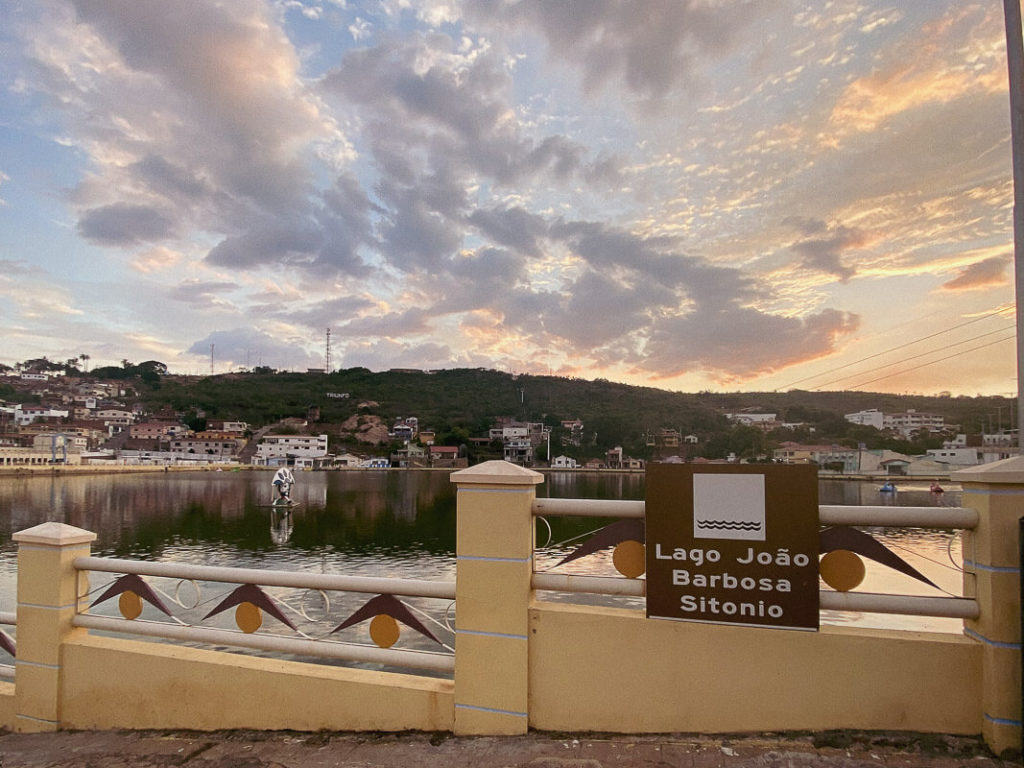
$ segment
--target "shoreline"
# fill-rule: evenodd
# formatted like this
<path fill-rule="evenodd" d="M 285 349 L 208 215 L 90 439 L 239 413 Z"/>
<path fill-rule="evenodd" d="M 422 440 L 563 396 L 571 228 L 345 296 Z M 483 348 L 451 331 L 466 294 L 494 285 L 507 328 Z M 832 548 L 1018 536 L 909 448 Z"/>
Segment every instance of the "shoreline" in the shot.
<path fill-rule="evenodd" d="M 0 466 L 0 477 L 11 476 L 19 477 L 40 476 L 123 474 L 200 472 L 266 472 L 275 468 L 247 464 L 243 465 L 183 466 L 120 465 L 66 465 Z M 952 482 L 949 474 L 905 475 L 840 474 L 829 472 L 818 472 L 818 479 L 859 482 L 882 482 L 889 481 L 901 484 L 920 482 Z M 451 467 L 380 467 L 376 468 L 354 467 L 340 467 L 335 469 L 302 471 L 319 472 L 385 471 L 394 472 L 453 472 L 459 469 Z M 588 473 L 634 475 L 643 475 L 646 470 L 622 469 L 597 469 L 534 467 L 530 468 L 543 474 L 562 473 Z"/>

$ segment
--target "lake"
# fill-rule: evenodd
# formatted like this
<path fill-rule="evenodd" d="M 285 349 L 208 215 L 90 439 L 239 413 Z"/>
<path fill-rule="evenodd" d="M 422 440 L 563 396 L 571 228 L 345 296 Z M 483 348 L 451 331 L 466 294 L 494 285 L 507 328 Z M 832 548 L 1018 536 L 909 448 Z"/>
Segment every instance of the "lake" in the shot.
<path fill-rule="evenodd" d="M 293 497 L 300 505 L 287 518 L 271 511 L 271 472 L 244 471 L 44 476 L 0 474 L 0 611 L 15 610 L 16 548 L 10 535 L 46 521 L 57 521 L 96 532 L 95 555 L 212 565 L 265 568 L 367 576 L 434 579 L 454 579 L 456 494 L 447 471 L 367 471 L 299 472 Z M 961 595 L 959 536 L 955 532 L 906 529 L 872 532 L 946 591 Z M 898 494 L 879 494 L 877 483 L 824 479 L 819 486 L 821 504 L 875 505 L 889 503 L 907 506 L 960 505 L 960 491 L 952 487 L 942 496 L 929 493 L 927 483 L 901 483 Z M 549 473 L 537 490 L 539 497 L 644 499 L 643 474 L 573 472 Z M 590 518 L 558 518 L 550 520 L 552 544 L 537 551 L 537 570 L 548 569 L 603 523 Z M 960 632 L 959 620 L 830 612 L 822 612 L 823 623 Z M 868 576 L 860 591 L 934 595 L 940 593 L 903 575 L 868 563 Z M 609 551 L 564 566 L 563 572 L 615 575 Z M 544 599 L 641 606 L 642 600 L 544 593 Z M 538 523 L 538 548 L 548 540 L 547 527 Z M 93 586 L 107 577 L 97 573 Z"/>

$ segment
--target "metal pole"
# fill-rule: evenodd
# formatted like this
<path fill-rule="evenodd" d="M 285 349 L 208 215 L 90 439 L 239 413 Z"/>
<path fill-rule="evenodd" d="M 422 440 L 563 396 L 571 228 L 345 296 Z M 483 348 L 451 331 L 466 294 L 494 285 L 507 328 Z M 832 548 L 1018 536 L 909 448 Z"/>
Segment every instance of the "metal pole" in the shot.
<path fill-rule="evenodd" d="M 1022 712 L 1024 712 L 1024 517 L 1020 517 L 1018 523 L 1019 527 L 1018 550 L 1018 568 L 1020 592 L 1022 599 L 1018 607 L 1020 613 L 1021 645 L 1021 690 Z M 1021 738 L 1021 751 L 1024 755 L 1024 729 L 1022 729 Z"/>
<path fill-rule="evenodd" d="M 1022 33 L 1020 0 L 1003 0 L 1006 34 L 1011 126 L 1011 137 L 1014 196 L 1013 219 L 1014 233 L 1015 298 L 1018 309 L 1016 313 L 1017 347 L 1018 432 L 1017 439 L 1018 448 L 1024 447 L 1024 403 L 1024 315 L 1020 309 L 1024 301 L 1024 228 L 1024 149 L 1021 145 L 1024 140 L 1024 51 L 1024 37 Z"/>

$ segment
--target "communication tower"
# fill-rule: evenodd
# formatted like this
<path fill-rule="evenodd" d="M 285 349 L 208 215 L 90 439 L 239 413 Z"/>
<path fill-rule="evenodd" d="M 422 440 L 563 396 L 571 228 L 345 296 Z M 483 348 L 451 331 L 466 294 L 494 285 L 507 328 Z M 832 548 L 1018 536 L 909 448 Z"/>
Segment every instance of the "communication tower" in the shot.
<path fill-rule="evenodd" d="M 331 330 L 328 326 L 326 330 L 326 341 L 325 364 L 325 373 L 331 373 Z"/>

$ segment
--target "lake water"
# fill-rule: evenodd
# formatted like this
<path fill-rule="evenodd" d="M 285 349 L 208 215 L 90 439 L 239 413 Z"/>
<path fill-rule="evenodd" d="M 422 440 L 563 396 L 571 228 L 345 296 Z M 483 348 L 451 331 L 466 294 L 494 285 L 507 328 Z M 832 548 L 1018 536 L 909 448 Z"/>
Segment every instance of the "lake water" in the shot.
<path fill-rule="evenodd" d="M 245 471 L 48 476 L 0 475 L 0 611 L 15 610 L 16 548 L 10 535 L 46 521 L 59 521 L 97 533 L 92 552 L 101 556 L 352 575 L 454 580 L 456 495 L 447 471 L 372 471 L 300 472 L 293 497 L 300 505 L 285 519 L 267 507 L 271 500 L 270 473 Z M 959 536 L 954 532 L 907 529 L 872 532 L 950 594 L 961 594 Z M 872 505 L 893 503 L 905 506 L 960 505 L 960 490 L 953 488 L 939 496 L 929 493 L 927 483 L 901 484 L 898 494 L 878 494 L 878 483 L 829 480 L 820 482 L 820 504 Z M 643 474 L 565 472 L 548 474 L 537 495 L 564 498 L 643 499 Z M 537 551 L 537 570 L 547 570 L 603 523 L 591 518 L 551 518 L 551 544 Z M 959 620 L 827 612 L 822 613 L 823 623 L 959 632 Z M 868 563 L 868 576 L 860 591 L 932 595 L 942 594 L 901 574 Z M 566 565 L 560 572 L 616 575 L 608 551 Z M 545 593 L 544 599 L 641 606 L 640 600 Z M 547 528 L 538 523 L 538 547 L 548 539 Z M 113 577 L 95 573 L 93 587 Z"/>

